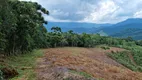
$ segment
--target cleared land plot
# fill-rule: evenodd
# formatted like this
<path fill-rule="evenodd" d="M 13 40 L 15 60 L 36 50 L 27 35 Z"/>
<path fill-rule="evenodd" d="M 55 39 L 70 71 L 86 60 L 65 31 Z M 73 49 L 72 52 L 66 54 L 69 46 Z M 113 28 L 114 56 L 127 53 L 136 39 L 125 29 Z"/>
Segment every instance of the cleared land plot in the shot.
<path fill-rule="evenodd" d="M 103 80 L 142 80 L 142 73 L 136 72 L 134 72 L 128 69 L 106 56 L 106 53 L 113 51 L 122 51 L 125 49 L 116 48 L 112 47 L 108 50 L 104 50 L 100 48 L 82 48 L 70 47 L 67 47 L 63 48 L 56 48 L 44 49 L 45 56 L 44 57 L 39 59 L 38 62 L 39 63 L 36 70 L 38 76 L 38 80 L 77 80 L 94 80 L 98 79 Z"/>

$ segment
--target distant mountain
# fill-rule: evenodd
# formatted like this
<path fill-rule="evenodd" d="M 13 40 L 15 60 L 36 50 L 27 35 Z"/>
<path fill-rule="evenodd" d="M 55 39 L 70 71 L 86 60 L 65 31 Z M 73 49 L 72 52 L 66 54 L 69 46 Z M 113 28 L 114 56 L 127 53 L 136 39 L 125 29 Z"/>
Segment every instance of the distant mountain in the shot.
<path fill-rule="evenodd" d="M 63 32 L 65 32 L 71 30 L 72 30 L 77 33 L 84 33 L 82 32 L 91 33 L 96 33 L 97 30 L 100 29 L 101 26 L 108 27 L 106 26 L 110 26 L 113 24 L 100 24 L 90 23 L 86 23 L 72 22 L 49 22 L 48 25 L 46 25 L 47 30 L 50 31 L 51 27 L 56 26 L 61 27 Z"/>
<path fill-rule="evenodd" d="M 107 36 L 120 37 L 124 37 L 122 38 L 130 36 L 137 40 L 142 39 L 142 18 L 131 18 L 129 19 L 128 19 L 124 21 L 114 24 L 100 24 L 90 23 L 86 23 L 70 22 L 49 22 L 47 26 L 46 24 L 46 28 L 49 30 L 47 31 L 51 31 L 50 29 L 52 28 L 50 27 L 56 26 L 61 27 L 63 32 L 65 32 L 71 30 L 72 30 L 77 33 L 84 33 L 82 32 L 89 33 L 98 33 L 102 35 L 103 36 Z"/>
<path fill-rule="evenodd" d="M 109 35 L 114 35 L 112 34 L 118 33 L 127 29 L 132 28 L 130 29 L 135 28 L 137 28 L 142 29 L 142 19 L 138 18 L 131 18 L 133 19 L 128 19 L 126 20 L 113 25 L 105 27 L 102 27 L 102 28 L 98 30 L 98 32 L 102 30 Z"/>

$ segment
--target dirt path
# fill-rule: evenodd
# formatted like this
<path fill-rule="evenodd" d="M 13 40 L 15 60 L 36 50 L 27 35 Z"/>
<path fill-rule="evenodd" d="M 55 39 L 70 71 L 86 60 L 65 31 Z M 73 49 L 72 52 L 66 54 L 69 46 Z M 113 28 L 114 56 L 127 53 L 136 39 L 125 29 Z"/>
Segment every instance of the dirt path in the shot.
<path fill-rule="evenodd" d="M 124 49 L 116 48 L 112 48 L 109 50 L 105 50 L 98 48 L 72 48 L 67 47 L 63 48 L 55 48 L 45 49 L 45 56 L 42 58 L 38 60 L 38 68 L 36 71 L 38 76 L 38 80 L 95 80 L 99 79 L 106 80 L 142 80 L 142 73 L 134 72 L 128 69 L 124 68 L 124 67 L 113 60 L 107 57 L 106 54 L 107 52 L 116 51 L 121 51 Z M 84 72 L 83 75 L 78 74 L 78 73 L 82 73 L 80 72 Z M 91 75 L 91 77 L 86 77 L 87 75 Z M 71 72 L 73 71 L 76 71 L 76 73 Z"/>

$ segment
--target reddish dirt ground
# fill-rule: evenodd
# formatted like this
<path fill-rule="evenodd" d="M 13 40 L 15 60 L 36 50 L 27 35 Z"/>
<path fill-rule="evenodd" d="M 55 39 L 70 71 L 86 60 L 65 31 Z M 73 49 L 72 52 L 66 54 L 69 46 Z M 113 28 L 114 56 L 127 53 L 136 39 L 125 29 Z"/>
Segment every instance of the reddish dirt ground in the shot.
<path fill-rule="evenodd" d="M 108 50 L 104 50 L 99 48 L 82 48 L 70 47 L 66 47 L 64 48 L 56 48 L 44 49 L 45 56 L 44 57 L 39 59 L 38 62 L 37 70 L 36 70 L 38 78 L 38 80 L 94 80 L 98 79 L 107 80 L 142 80 L 142 73 L 136 72 L 134 72 L 128 69 L 106 56 L 106 53 L 113 51 L 115 52 L 118 51 L 122 51 L 125 49 L 116 48 L 112 47 Z M 77 74 L 70 73 L 69 70 L 73 70 L 79 72 L 84 72 L 91 75 L 94 78 L 88 79 L 86 78 Z"/>

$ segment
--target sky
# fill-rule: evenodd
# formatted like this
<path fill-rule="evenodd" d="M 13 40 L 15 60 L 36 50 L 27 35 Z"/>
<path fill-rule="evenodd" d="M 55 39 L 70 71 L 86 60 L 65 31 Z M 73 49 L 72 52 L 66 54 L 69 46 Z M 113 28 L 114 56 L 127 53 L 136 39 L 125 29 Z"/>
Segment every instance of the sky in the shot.
<path fill-rule="evenodd" d="M 27 1 L 38 2 L 40 4 L 50 12 L 50 14 L 49 16 L 45 16 L 44 14 L 44 18 L 48 21 L 53 22 L 78 22 L 95 23 L 117 23 L 121 21 L 125 20 L 129 18 L 142 18 L 142 0 L 20 0 L 23 1 Z"/>

